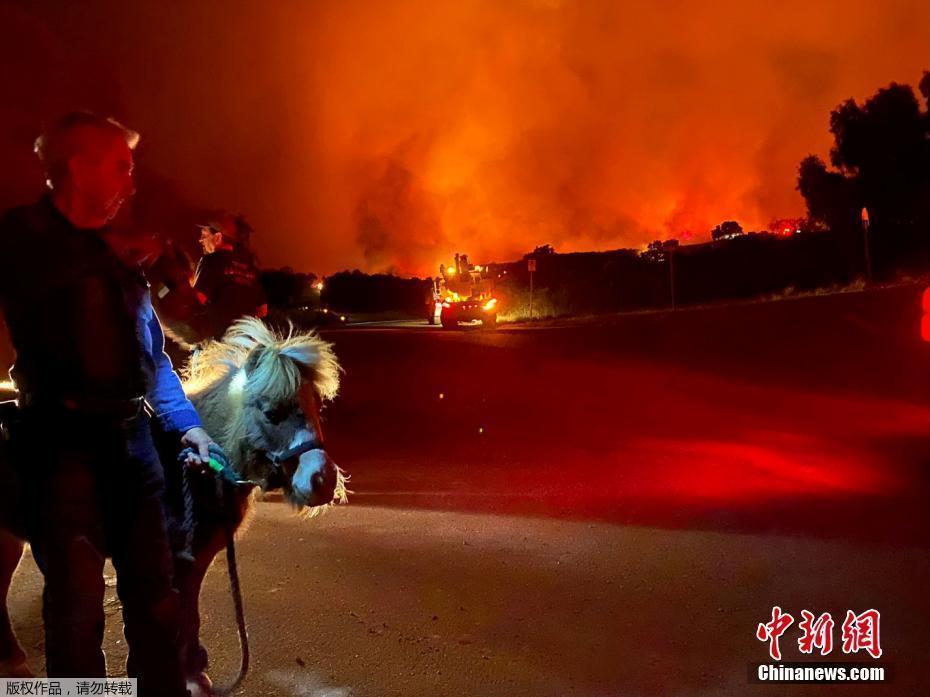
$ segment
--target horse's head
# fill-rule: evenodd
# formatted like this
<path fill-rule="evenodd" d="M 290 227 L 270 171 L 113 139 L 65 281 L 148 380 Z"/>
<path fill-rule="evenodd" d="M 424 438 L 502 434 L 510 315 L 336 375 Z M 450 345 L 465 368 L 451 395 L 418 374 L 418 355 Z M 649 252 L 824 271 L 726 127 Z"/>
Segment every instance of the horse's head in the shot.
<path fill-rule="evenodd" d="M 192 398 L 212 433 L 228 453 L 232 464 L 243 478 L 257 482 L 264 490 L 281 488 L 290 502 L 299 508 L 308 507 L 312 509 L 346 500 L 346 477 L 325 451 L 320 416 L 321 403 L 335 396 L 338 388 L 340 368 L 330 345 L 313 333 L 295 333 L 293 328 L 285 336 L 274 332 L 258 319 L 246 318 L 235 323 L 220 342 L 210 345 L 194 357 L 189 372 L 193 382 L 201 382 L 220 366 L 225 377 L 202 389 L 195 389 Z"/>

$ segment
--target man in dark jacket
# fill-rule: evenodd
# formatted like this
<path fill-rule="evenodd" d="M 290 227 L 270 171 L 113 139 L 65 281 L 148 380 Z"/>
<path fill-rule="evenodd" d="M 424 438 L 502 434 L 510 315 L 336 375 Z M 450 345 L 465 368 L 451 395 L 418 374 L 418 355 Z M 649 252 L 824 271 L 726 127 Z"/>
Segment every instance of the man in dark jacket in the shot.
<path fill-rule="evenodd" d="M 164 473 L 151 437 L 150 411 L 163 428 L 199 454 L 191 460 L 207 459 L 210 442 L 164 351 L 164 340 L 143 275 L 124 264 L 102 238 L 109 222 L 132 192 L 132 151 L 139 136 L 111 119 L 79 111 L 63 118 L 37 141 L 36 148 L 45 168 L 50 192 L 37 203 L 5 212 L 0 222 L 0 305 L 17 358 L 10 374 L 19 389 L 24 425 L 23 443 L 30 459 L 24 466 L 28 513 L 27 527 L 34 557 L 44 576 L 43 609 L 47 674 L 51 677 L 103 677 L 107 670 L 102 650 L 105 553 L 112 554 L 129 650 L 128 674 L 139 678 L 140 694 L 152 697 L 187 696 L 178 648 L 178 595 L 172 587 L 172 562 L 163 507 Z"/>
<path fill-rule="evenodd" d="M 249 248 L 249 237 L 251 229 L 242 217 L 223 216 L 218 220 L 201 226 L 199 241 L 204 252 L 195 272 L 193 287 L 204 307 L 211 335 L 218 339 L 233 322 L 243 316 L 264 316 L 267 312 L 266 302 L 254 258 Z"/>

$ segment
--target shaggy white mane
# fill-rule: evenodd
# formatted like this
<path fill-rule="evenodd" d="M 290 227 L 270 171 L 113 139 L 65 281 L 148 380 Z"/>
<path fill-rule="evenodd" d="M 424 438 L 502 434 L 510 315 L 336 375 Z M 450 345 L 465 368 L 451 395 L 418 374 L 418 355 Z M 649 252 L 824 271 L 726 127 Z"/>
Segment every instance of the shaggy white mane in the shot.
<path fill-rule="evenodd" d="M 329 342 L 324 341 L 315 331 L 299 332 L 290 323 L 286 334 L 276 332 L 256 317 L 246 317 L 236 321 L 227 331 L 221 342 L 213 341 L 194 354 L 184 372 L 185 389 L 195 393 L 243 367 L 250 352 L 259 347 L 267 349 L 257 362 L 251 380 L 260 385 L 277 386 L 292 393 L 296 392 L 301 376 L 297 369 L 287 370 L 289 365 L 302 368 L 310 373 L 317 394 L 324 400 L 332 400 L 338 393 L 341 368 Z M 292 359 L 290 361 L 279 361 L 281 356 Z"/>

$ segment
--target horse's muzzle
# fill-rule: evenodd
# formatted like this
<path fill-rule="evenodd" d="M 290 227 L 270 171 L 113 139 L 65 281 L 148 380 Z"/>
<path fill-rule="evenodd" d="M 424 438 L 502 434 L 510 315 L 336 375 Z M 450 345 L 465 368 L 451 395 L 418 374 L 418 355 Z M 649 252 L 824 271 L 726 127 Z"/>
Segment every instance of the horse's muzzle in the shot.
<path fill-rule="evenodd" d="M 302 454 L 299 459 L 299 463 L 291 482 L 291 501 L 296 505 L 312 507 L 327 505 L 333 502 L 336 490 L 338 474 L 337 466 L 323 449 L 314 449 Z"/>

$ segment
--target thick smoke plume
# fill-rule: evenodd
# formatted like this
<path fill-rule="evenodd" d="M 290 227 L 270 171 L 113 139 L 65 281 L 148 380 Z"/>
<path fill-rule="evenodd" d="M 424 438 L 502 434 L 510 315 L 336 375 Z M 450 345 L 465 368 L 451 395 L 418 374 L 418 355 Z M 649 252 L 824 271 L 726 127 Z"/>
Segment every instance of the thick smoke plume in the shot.
<path fill-rule="evenodd" d="M 717 222 L 736 218 L 748 229 L 764 228 L 772 218 L 802 214 L 803 205 L 794 187 L 797 164 L 810 152 L 827 154 L 829 111 L 846 97 L 863 98 L 891 81 L 915 83 L 926 66 L 928 11 L 925 0 L 650 2 L 523 0 L 272 2 L 123 3 L 114 1 L 65 4 L 49 0 L 0 6 L 4 140 L 0 154 L 19 167 L 36 119 L 76 103 L 113 111 L 144 133 L 140 159 L 174 181 L 187 201 L 246 212 L 257 230 L 258 252 L 264 263 L 327 272 L 347 267 L 425 274 L 458 249 L 476 260 L 507 259 L 547 242 L 561 251 L 638 246 L 657 238 L 703 239 Z"/>

